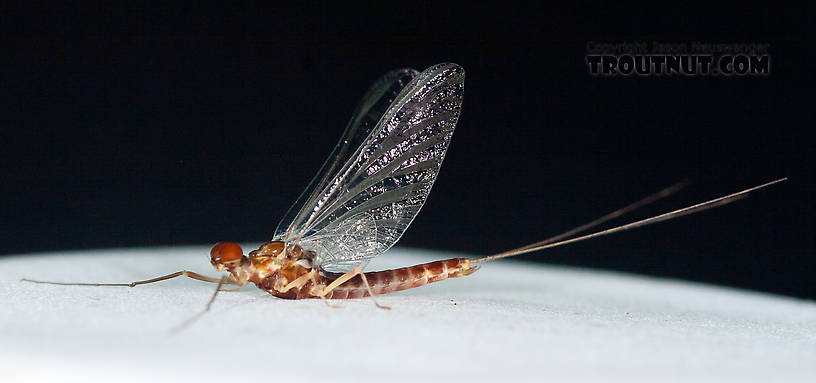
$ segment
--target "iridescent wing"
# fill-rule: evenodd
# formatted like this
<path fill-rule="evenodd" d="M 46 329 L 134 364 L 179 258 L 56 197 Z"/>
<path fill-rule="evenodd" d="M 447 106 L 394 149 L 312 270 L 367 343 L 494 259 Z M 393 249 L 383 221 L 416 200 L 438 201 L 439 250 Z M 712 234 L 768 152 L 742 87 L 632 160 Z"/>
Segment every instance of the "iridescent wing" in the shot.
<path fill-rule="evenodd" d="M 413 69 L 399 69 L 387 73 L 378 79 L 369 89 L 362 98 L 338 143 L 321 168 L 297 200 L 289 209 L 278 225 L 275 231 L 274 239 L 279 240 L 285 237 L 288 230 L 296 219 L 306 213 L 304 210 L 316 206 L 320 194 L 337 174 L 338 169 L 345 164 L 375 128 L 383 115 L 402 90 L 419 72 Z"/>
<path fill-rule="evenodd" d="M 396 243 L 420 210 L 429 193 L 437 175 L 454 130 L 462 104 L 464 77 L 464 70 L 456 64 L 438 64 L 422 72 L 401 90 L 374 127 L 341 165 L 330 159 L 321 171 L 315 189 L 280 237 L 289 245 L 296 244 L 317 254 L 315 265 L 328 271 L 343 272 L 357 266 L 364 267 L 370 259 L 384 252 Z M 357 128 L 357 134 L 365 130 Z"/>

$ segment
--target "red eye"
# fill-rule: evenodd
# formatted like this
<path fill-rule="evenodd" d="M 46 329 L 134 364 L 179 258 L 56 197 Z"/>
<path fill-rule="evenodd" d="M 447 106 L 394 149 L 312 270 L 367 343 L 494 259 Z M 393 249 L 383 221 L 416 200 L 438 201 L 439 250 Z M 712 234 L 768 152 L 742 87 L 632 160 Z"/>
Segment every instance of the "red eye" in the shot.
<path fill-rule="evenodd" d="M 243 251 L 239 245 L 233 242 L 217 242 L 213 247 L 211 251 L 211 261 L 214 263 L 221 263 L 235 261 L 241 259 L 243 255 Z"/>

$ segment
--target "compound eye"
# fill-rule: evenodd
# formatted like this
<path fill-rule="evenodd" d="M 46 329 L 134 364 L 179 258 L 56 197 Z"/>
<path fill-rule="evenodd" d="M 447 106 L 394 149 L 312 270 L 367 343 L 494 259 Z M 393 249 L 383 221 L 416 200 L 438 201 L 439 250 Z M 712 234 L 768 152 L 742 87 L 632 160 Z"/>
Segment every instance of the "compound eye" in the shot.
<path fill-rule="evenodd" d="M 239 245 L 233 242 L 218 242 L 213 247 L 211 251 L 211 262 L 215 264 L 220 263 L 226 263 L 242 259 L 243 251 Z"/>

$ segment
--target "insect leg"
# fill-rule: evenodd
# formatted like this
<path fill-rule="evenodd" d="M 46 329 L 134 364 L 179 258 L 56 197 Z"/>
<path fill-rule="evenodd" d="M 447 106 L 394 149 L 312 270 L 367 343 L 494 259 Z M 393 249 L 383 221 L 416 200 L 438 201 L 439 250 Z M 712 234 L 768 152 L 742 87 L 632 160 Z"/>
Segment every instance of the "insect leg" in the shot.
<path fill-rule="evenodd" d="M 236 292 L 240 291 L 243 287 L 245 285 L 241 285 L 239 282 L 238 287 L 229 289 L 221 288 L 220 291 L 225 292 Z M 229 283 L 228 281 L 227 283 Z"/>
<path fill-rule="evenodd" d="M 333 308 L 340 308 L 340 306 L 330 304 L 328 299 L 326 297 L 326 293 L 323 292 L 323 287 L 318 284 L 317 275 L 317 270 L 313 270 L 309 274 L 314 286 L 314 294 L 318 296 L 328 307 Z"/>
<path fill-rule="evenodd" d="M 375 295 L 368 282 L 365 276 L 360 267 L 357 267 L 351 270 L 337 278 L 324 289 L 320 292 L 324 296 L 342 284 L 346 282 L 355 276 L 360 275 L 364 285 L 376 306 L 382 309 L 390 309 L 390 307 L 381 305 L 376 301 Z"/>
<path fill-rule="evenodd" d="M 288 291 L 293 288 L 299 288 L 301 287 L 311 280 L 314 280 L 314 274 L 317 270 L 313 270 L 297 278 L 285 286 L 280 292 L 283 293 L 289 292 Z"/>
<path fill-rule="evenodd" d="M 231 275 L 226 277 L 226 275 L 216 281 L 218 284 L 212 296 L 205 307 L 203 311 L 183 322 L 170 330 L 172 334 L 173 333 L 177 333 L 190 325 L 209 311 L 219 291 L 223 291 L 222 286 L 226 283 L 230 283 Z"/>
<path fill-rule="evenodd" d="M 22 278 L 21 281 L 42 284 L 47 284 L 69 286 L 110 286 L 133 287 L 139 285 L 157 282 L 183 276 L 202 281 L 213 283 L 220 283 L 222 279 L 218 278 L 208 277 L 194 272 L 183 270 L 174 273 L 146 280 L 136 281 L 129 283 L 71 283 L 59 282 L 41 281 Z M 240 284 L 230 275 L 227 280 L 222 283 L 230 284 Z"/>
<path fill-rule="evenodd" d="M 376 306 L 381 309 L 389 310 L 392 309 L 388 306 L 380 305 L 375 298 L 375 295 L 369 284 L 365 275 L 365 273 L 361 272 L 359 274 L 363 282 L 365 287 L 368 291 L 369 295 Z"/>

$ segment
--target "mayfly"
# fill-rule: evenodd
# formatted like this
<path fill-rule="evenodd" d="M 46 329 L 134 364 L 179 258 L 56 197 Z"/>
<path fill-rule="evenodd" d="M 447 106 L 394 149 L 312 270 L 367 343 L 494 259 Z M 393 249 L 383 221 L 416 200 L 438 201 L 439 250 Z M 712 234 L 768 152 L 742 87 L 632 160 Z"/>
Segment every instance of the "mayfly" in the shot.
<path fill-rule="evenodd" d="M 277 297 L 287 299 L 318 298 L 325 300 L 370 297 L 473 274 L 482 262 L 528 253 L 646 225 L 726 204 L 745 197 L 750 192 L 784 180 L 780 179 L 719 198 L 635 222 L 575 238 L 579 233 L 677 191 L 682 185 L 678 184 L 582 226 L 546 240 L 501 253 L 478 258 L 455 258 L 385 271 L 362 272 L 370 260 L 385 252 L 397 242 L 423 206 L 438 173 L 456 125 L 462 104 L 465 74 L 460 65 L 446 63 L 433 66 L 420 73 L 410 68 L 385 73 L 365 94 L 335 149 L 306 189 L 277 226 L 273 239 L 246 255 L 236 243 L 219 241 L 211 250 L 211 262 L 216 270 L 229 272 L 220 278 L 212 278 L 186 270 L 147 280 L 121 284 L 57 283 L 67 285 L 134 286 L 183 276 L 219 284 L 209 304 L 224 284 L 243 286 L 251 282 L 261 289 Z"/>

